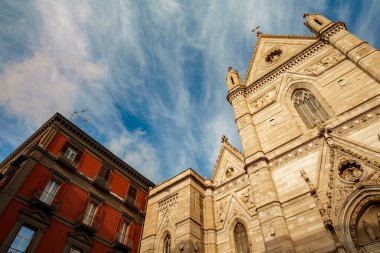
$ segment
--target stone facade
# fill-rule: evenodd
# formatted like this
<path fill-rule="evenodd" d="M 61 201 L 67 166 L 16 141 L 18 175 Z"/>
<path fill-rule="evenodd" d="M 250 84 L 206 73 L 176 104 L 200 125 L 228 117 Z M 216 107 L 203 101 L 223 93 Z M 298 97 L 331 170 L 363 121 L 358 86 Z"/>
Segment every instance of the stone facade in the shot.
<path fill-rule="evenodd" d="M 227 98 L 233 109 L 243 149 L 243 154 L 229 144 L 227 138 L 223 136 L 221 149 L 211 179 L 204 179 L 190 169 L 154 188 L 150 191 L 141 247 L 141 252 L 183 252 L 226 253 L 231 252 L 380 252 L 380 84 L 380 53 L 367 43 L 350 33 L 342 22 L 333 22 L 318 14 L 305 14 L 306 25 L 316 36 L 270 35 L 258 33 L 258 41 L 243 82 L 238 73 L 229 68 L 227 76 L 228 94 Z"/>

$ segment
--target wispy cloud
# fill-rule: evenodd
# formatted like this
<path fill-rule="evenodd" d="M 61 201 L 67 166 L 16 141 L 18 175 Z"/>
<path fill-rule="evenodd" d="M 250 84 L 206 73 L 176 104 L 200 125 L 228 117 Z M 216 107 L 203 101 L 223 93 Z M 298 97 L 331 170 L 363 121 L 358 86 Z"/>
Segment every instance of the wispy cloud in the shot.
<path fill-rule="evenodd" d="M 17 44 L 17 51 L 0 59 L 0 81 L 2 91 L 0 95 L 1 120 L 0 125 L 4 130 L 0 134 L 0 139 L 9 152 L 56 111 L 67 112 L 82 108 L 89 108 L 88 114 L 91 124 L 80 124 L 88 133 L 137 169 L 156 182 L 164 180 L 189 167 L 196 169 L 202 175 L 211 176 L 213 164 L 220 146 L 220 136 L 225 133 L 234 145 L 241 148 L 231 108 L 225 98 L 227 90 L 225 83 L 226 67 L 233 66 L 244 77 L 257 36 L 249 31 L 259 24 L 264 33 L 300 34 L 309 33 L 303 25 L 302 14 L 308 12 L 326 13 L 333 20 L 340 13 L 349 19 L 353 11 L 351 5 L 337 2 L 335 13 L 327 1 L 310 2 L 306 1 L 195 1 L 187 2 L 171 0 L 149 1 L 59 1 L 35 0 L 26 12 L 23 5 L 0 3 L 0 13 L 7 13 L 5 8 L 13 8 L 19 15 L 12 34 L 0 27 L 0 42 L 8 48 Z M 365 19 L 360 29 L 372 25 L 377 11 L 372 11 Z M 3 15 L 8 23 L 12 24 L 12 16 Z M 370 7 L 375 1 L 362 5 Z M 28 28 L 34 32 L 28 34 Z"/>

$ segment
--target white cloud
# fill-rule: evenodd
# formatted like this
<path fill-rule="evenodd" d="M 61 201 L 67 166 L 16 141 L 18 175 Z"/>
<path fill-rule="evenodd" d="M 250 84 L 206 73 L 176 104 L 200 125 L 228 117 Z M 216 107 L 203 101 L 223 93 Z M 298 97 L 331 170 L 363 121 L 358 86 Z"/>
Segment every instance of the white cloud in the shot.
<path fill-rule="evenodd" d="M 309 32 L 303 25 L 302 14 L 308 12 L 322 12 L 326 10 L 327 1 L 310 2 L 290 1 L 192 1 L 191 4 L 173 0 L 147 1 L 112 1 L 104 2 L 78 1 L 58 1 L 37 0 L 36 4 L 42 19 L 38 43 L 30 45 L 34 54 L 28 58 L 5 64 L 0 79 L 4 92 L 0 94 L 0 104 L 8 115 L 13 115 L 15 123 L 0 136 L 2 140 L 12 141 L 6 135 L 14 132 L 14 125 L 22 132 L 24 124 L 36 127 L 56 111 L 89 108 L 90 125 L 85 130 L 99 138 L 113 151 L 150 178 L 166 179 L 189 167 L 193 167 L 203 175 L 210 176 L 220 145 L 220 135 L 226 134 L 234 146 L 240 147 L 240 142 L 231 108 L 225 98 L 226 92 L 225 77 L 228 65 L 238 70 L 243 79 L 256 41 L 256 35 L 250 32 L 253 27 L 259 25 L 264 33 L 277 33 L 304 34 Z M 363 22 L 369 26 L 374 21 L 369 17 Z"/>
<path fill-rule="evenodd" d="M 106 145 L 113 152 L 122 159 L 126 161 L 133 167 L 141 173 L 152 181 L 157 182 L 162 179 L 162 178 L 159 172 L 160 163 L 155 149 L 150 143 L 145 140 L 145 133 L 140 130 L 138 130 L 131 132 L 127 132 L 125 131 L 114 136 L 111 139 Z"/>

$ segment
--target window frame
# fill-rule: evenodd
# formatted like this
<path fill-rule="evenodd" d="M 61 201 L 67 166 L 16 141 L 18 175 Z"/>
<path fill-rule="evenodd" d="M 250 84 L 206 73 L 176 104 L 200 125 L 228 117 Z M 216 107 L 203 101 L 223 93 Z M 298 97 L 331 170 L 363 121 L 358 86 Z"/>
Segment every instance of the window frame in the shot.
<path fill-rule="evenodd" d="M 8 248 L 7 251 L 11 250 L 14 251 L 22 253 L 27 252 L 30 245 L 36 235 L 36 229 L 29 226 L 23 224 L 18 231 L 16 235 L 13 239 L 11 243 L 7 248 Z M 28 244 L 27 242 L 26 248 L 21 251 L 19 247 L 24 240 L 23 239 L 26 238 L 19 234 L 23 228 L 29 229 L 29 230 L 33 232 L 32 236 L 29 238 L 27 238 Z M 12 247 L 13 243 L 15 242 L 18 237 L 22 239 L 21 240 L 17 243 L 17 247 Z"/>
<path fill-rule="evenodd" d="M 35 230 L 35 233 L 32 239 L 28 245 L 25 252 L 33 253 L 38 245 L 44 233 L 47 228 L 51 223 L 51 222 L 47 216 L 43 211 L 39 210 L 21 209 L 18 219 L 11 230 L 8 235 L 2 243 L 8 248 L 11 246 L 14 240 L 23 226 L 30 228 Z"/>
<path fill-rule="evenodd" d="M 63 252 L 64 253 L 70 253 L 71 248 L 76 248 L 82 251 L 82 253 L 89 253 L 90 250 L 93 246 L 93 241 L 92 239 L 87 233 L 83 232 L 72 231 L 67 233 L 68 238 L 65 245 Z"/>
<path fill-rule="evenodd" d="M 77 225 L 81 225 L 88 229 L 89 229 L 93 232 L 94 232 L 98 231 L 100 224 L 100 220 L 102 216 L 104 200 L 100 199 L 95 195 L 93 193 L 89 193 L 87 197 L 84 201 L 78 215 L 77 224 Z M 92 216 L 90 216 L 91 218 L 90 224 L 86 223 L 85 223 L 84 219 L 85 219 L 89 204 L 90 205 L 94 205 L 95 209 Z"/>
<path fill-rule="evenodd" d="M 171 251 L 171 238 L 170 234 L 167 234 L 164 239 L 163 246 L 163 253 L 170 253 Z"/>
<path fill-rule="evenodd" d="M 316 121 L 318 120 L 322 122 L 328 121 L 331 117 L 323 105 L 311 90 L 304 88 L 298 88 L 293 91 L 291 97 L 292 105 L 304 124 L 308 129 L 312 129 L 317 126 Z M 302 95 L 296 94 L 302 92 Z"/>
<path fill-rule="evenodd" d="M 138 187 L 136 187 L 130 184 L 128 188 L 128 190 L 126 194 L 125 201 L 127 203 L 133 206 L 133 207 L 137 207 L 136 206 L 138 191 Z M 131 189 L 134 189 L 135 191 L 135 195 L 133 199 L 130 195 L 130 194 Z"/>

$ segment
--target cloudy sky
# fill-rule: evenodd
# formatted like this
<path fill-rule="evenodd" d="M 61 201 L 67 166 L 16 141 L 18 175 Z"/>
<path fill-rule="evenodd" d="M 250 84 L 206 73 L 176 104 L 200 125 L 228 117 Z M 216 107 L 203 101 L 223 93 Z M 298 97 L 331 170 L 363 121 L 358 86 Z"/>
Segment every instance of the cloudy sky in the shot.
<path fill-rule="evenodd" d="M 182 1 L 168 0 L 105 1 L 97 0 L 87 1 L 83 0 L 61 1 L 37 0 L 33 1 L 1 0 L 0 8 L 0 161 L 4 158 L 57 111 L 67 117 L 75 110 L 89 109 L 81 117 L 71 118 L 79 127 L 157 184 L 190 167 L 203 176 L 210 177 L 220 146 L 220 136 L 225 133 L 232 144 L 241 149 L 230 105 L 226 100 L 227 89 L 225 81 L 228 66 L 238 69 L 243 78 L 256 42 L 256 34 L 249 32 L 260 24 L 262 33 L 273 34 L 310 34 L 304 24 L 303 13 L 322 13 L 332 20 L 345 20 L 349 30 L 380 49 L 380 1 L 267 1 L 243 0 L 239 1 L 209 0 Z M 89 124 L 83 121 L 84 117 L 90 119 Z"/>

